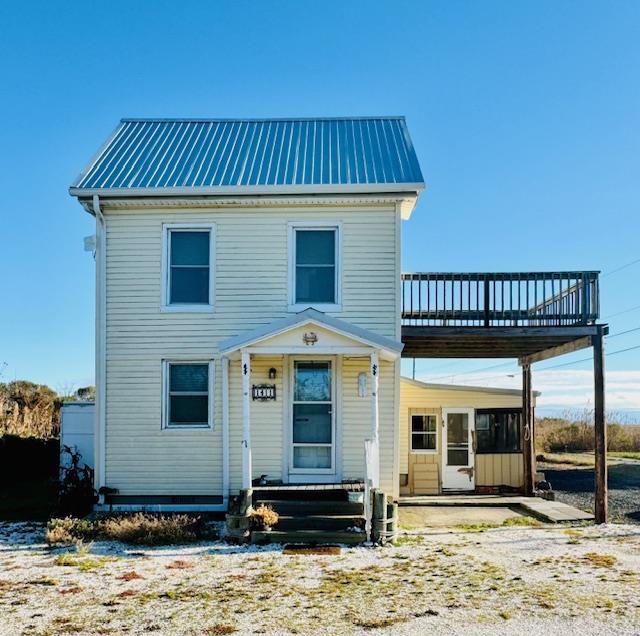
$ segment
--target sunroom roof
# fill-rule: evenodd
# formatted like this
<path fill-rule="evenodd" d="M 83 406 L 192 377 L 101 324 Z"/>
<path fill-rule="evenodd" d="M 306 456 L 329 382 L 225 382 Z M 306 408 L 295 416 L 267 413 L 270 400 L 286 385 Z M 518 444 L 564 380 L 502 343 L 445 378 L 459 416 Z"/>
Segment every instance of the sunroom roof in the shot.
<path fill-rule="evenodd" d="M 424 187 L 422 173 L 403 117 L 349 117 L 345 118 L 273 119 L 124 119 L 70 187 L 73 196 L 109 195 L 140 196 L 148 195 L 329 193 L 350 192 L 420 192 Z"/>

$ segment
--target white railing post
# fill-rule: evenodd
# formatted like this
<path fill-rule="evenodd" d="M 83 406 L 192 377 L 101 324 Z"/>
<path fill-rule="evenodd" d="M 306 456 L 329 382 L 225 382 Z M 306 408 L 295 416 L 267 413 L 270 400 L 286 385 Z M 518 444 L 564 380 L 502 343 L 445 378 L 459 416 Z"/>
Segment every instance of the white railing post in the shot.
<path fill-rule="evenodd" d="M 243 350 L 241 354 L 241 365 L 243 400 L 243 425 L 242 429 L 243 433 L 242 446 L 242 486 L 244 490 L 250 489 L 252 484 L 252 467 L 251 444 L 250 419 L 250 355 L 247 351 Z"/>

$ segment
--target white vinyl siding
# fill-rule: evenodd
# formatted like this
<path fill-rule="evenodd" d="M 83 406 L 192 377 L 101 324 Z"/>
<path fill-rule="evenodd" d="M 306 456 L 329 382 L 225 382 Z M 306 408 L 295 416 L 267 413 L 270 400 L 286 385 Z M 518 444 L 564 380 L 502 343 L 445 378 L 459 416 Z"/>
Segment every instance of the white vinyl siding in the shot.
<path fill-rule="evenodd" d="M 121 494 L 222 494 L 222 427 L 184 430 L 162 428 L 162 360 L 189 361 L 217 358 L 220 341 L 289 315 L 289 226 L 295 222 L 341 228 L 341 310 L 327 313 L 384 336 L 398 338 L 399 264 L 396 252 L 399 218 L 393 205 L 342 207 L 335 206 L 310 207 L 210 208 L 105 209 L 107 238 L 107 364 L 106 485 L 119 488 Z M 191 313 L 162 311 L 163 227 L 172 225 L 215 226 L 215 244 L 211 264 L 215 274 L 215 313 Z M 265 374 L 271 366 L 277 368 L 277 401 L 251 403 L 254 474 L 282 475 L 282 360 L 252 361 L 252 383 L 270 382 Z M 367 359 L 345 359 L 345 375 L 343 424 L 346 437 L 353 434 L 353 448 L 342 442 L 343 478 L 362 478 L 364 463 L 363 439 L 370 434 L 370 398 L 357 398 L 357 373 L 368 370 Z M 392 484 L 394 411 L 393 364 L 385 376 L 385 363 L 381 374 L 380 405 L 384 487 L 391 493 Z M 241 392 L 236 385 L 241 380 L 234 361 L 230 371 L 230 463 L 232 492 L 240 488 Z M 213 374 L 212 422 L 221 422 L 221 373 Z"/>

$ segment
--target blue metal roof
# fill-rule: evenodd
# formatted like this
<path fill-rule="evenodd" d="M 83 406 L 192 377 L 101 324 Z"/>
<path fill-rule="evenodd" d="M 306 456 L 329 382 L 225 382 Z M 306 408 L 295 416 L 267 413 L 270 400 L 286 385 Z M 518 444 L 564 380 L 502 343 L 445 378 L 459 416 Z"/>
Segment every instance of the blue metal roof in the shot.
<path fill-rule="evenodd" d="M 364 117 L 357 118 L 277 119 L 123 119 L 112 135 L 72 185 L 70 191 L 72 195 L 111 194 L 125 195 L 328 192 L 379 192 L 420 191 L 424 186 L 421 170 L 403 117 Z"/>

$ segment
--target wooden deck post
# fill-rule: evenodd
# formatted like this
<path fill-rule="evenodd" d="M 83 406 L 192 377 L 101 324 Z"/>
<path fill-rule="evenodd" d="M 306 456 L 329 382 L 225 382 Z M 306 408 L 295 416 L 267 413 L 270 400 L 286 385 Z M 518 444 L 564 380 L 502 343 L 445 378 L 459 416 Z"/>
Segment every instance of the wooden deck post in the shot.
<path fill-rule="evenodd" d="M 532 386 L 531 365 L 525 362 L 522 366 L 522 418 L 523 440 L 524 482 L 524 489 L 525 495 L 529 496 L 533 495 L 535 487 L 535 450 L 534 429 L 532 399 Z"/>
<path fill-rule="evenodd" d="M 600 333 L 592 338 L 594 353 L 594 418 L 595 440 L 595 522 L 599 524 L 607 523 L 608 517 L 607 469 L 607 437 L 605 407 L 605 380 L 604 376 L 605 370 L 604 335 Z"/>
<path fill-rule="evenodd" d="M 242 445 L 242 488 L 247 491 L 251 489 L 252 481 L 252 460 L 251 445 L 250 422 L 250 403 L 251 398 L 250 393 L 250 354 L 246 351 L 242 349 L 241 356 L 242 390 L 243 392 L 243 423 L 242 430 L 243 434 Z"/>

